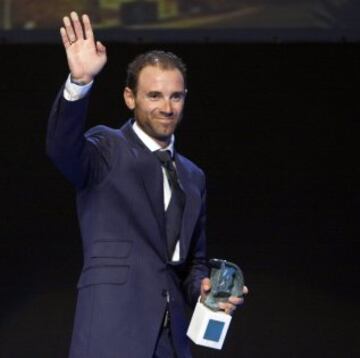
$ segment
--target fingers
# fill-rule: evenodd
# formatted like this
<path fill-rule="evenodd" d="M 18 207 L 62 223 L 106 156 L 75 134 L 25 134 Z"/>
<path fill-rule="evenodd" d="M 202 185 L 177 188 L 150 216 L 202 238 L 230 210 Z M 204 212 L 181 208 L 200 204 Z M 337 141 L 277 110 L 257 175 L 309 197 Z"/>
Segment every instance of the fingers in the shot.
<path fill-rule="evenodd" d="M 239 305 L 243 304 L 244 303 L 244 299 L 242 297 L 230 296 L 227 302 L 219 302 L 219 308 L 221 308 L 225 313 L 229 314 L 233 314 L 233 313 Z"/>
<path fill-rule="evenodd" d="M 94 35 L 93 32 L 92 27 L 89 16 L 85 14 L 82 17 L 83 24 L 85 33 L 85 37 L 88 39 L 94 39 Z"/>
<path fill-rule="evenodd" d="M 210 291 L 211 287 L 211 282 L 209 278 L 204 278 L 201 283 L 201 289 L 206 292 Z"/>
<path fill-rule="evenodd" d="M 73 11 L 70 15 L 72 21 L 74 32 L 75 30 L 75 35 L 76 37 L 74 41 L 77 39 L 79 40 L 84 39 L 84 35 L 81 23 L 80 22 L 79 17 L 77 13 Z"/>
<path fill-rule="evenodd" d="M 243 304 L 244 300 L 242 297 L 238 297 L 232 296 L 230 297 L 229 297 L 228 301 L 234 305 L 237 305 L 235 306 Z"/>
<path fill-rule="evenodd" d="M 77 13 L 73 11 L 70 15 L 63 18 L 63 22 L 64 26 L 60 30 L 61 37 L 64 45 L 66 48 L 76 41 L 76 40 L 80 40 L 89 39 L 93 40 L 94 38 L 93 32 L 90 20 L 88 15 L 83 15 L 82 18 L 83 26 Z M 84 30 L 82 29 L 84 25 Z"/>
<path fill-rule="evenodd" d="M 67 34 L 66 29 L 63 27 L 60 28 L 60 33 L 62 40 L 63 44 L 66 50 L 70 45 L 70 42 L 68 37 Z"/>
<path fill-rule="evenodd" d="M 225 302 L 219 302 L 219 308 L 223 310 L 226 313 L 231 315 L 236 310 L 237 306 L 229 302 L 223 303 Z"/>
<path fill-rule="evenodd" d="M 238 306 L 243 304 L 244 302 L 244 298 L 242 297 L 230 296 L 227 302 L 219 302 L 219 307 L 226 313 L 231 315 L 235 311 Z M 248 294 L 249 291 L 247 287 L 245 285 L 243 288 L 243 293 L 244 295 Z"/>
<path fill-rule="evenodd" d="M 218 304 L 220 309 L 224 311 L 226 313 L 231 315 L 236 309 L 237 307 L 238 306 L 244 303 L 244 298 L 242 297 L 230 296 L 227 301 L 228 302 L 219 302 Z M 210 292 L 211 288 L 211 282 L 209 278 L 204 278 L 201 282 L 201 299 L 202 303 L 208 293 Z M 249 290 L 246 286 L 244 286 L 242 292 L 244 295 L 248 294 Z M 98 45 L 99 47 L 99 42 L 97 42 L 97 47 L 99 52 L 100 51 Z"/>
<path fill-rule="evenodd" d="M 201 296 L 203 297 L 207 295 L 211 289 L 211 282 L 209 278 L 203 278 L 201 282 Z"/>
<path fill-rule="evenodd" d="M 202 303 L 205 299 L 208 293 L 210 292 L 211 288 L 211 282 L 209 278 L 204 278 L 203 280 L 202 278 L 200 292 L 201 297 L 201 301 Z"/>
<path fill-rule="evenodd" d="M 65 29 L 69 45 L 70 44 L 76 41 L 76 37 L 70 18 L 67 16 L 66 15 L 63 19 L 64 29 Z"/>

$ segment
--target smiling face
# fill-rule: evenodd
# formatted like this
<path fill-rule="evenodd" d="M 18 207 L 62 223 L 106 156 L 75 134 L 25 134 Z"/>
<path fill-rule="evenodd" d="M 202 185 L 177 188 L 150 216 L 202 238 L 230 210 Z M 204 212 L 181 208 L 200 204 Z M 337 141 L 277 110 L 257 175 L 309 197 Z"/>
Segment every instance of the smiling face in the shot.
<path fill-rule="evenodd" d="M 143 68 L 140 73 L 138 79 L 136 94 L 128 87 L 125 88 L 124 93 L 125 102 L 129 109 L 134 111 L 134 116 L 136 121 L 141 128 L 158 143 L 163 147 L 167 146 L 171 137 L 182 117 L 186 91 L 183 77 L 181 73 L 178 69 L 163 69 L 158 66 L 149 66 Z"/>

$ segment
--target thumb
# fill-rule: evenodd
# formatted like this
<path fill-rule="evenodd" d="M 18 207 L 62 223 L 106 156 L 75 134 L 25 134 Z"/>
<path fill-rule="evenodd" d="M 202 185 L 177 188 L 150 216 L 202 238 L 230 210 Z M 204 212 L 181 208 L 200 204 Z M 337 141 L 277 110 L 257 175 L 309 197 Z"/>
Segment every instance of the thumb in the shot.
<path fill-rule="evenodd" d="M 106 53 L 106 48 L 100 41 L 96 41 L 96 48 L 98 52 L 102 53 Z"/>
<path fill-rule="evenodd" d="M 201 289 L 202 293 L 208 293 L 206 292 L 210 291 L 211 287 L 211 282 L 209 278 L 204 278 L 201 283 Z"/>

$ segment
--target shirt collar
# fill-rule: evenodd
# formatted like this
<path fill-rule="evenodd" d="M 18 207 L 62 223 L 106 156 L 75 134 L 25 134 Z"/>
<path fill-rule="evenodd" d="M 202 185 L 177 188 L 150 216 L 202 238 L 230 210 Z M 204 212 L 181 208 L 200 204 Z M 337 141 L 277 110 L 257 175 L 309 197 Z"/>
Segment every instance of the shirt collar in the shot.
<path fill-rule="evenodd" d="M 172 158 L 174 154 L 174 150 L 175 136 L 173 135 L 171 136 L 169 145 L 167 147 L 163 148 L 151 137 L 146 133 L 143 130 L 138 124 L 135 120 L 132 126 L 132 127 L 135 133 L 148 149 L 152 152 L 159 150 L 163 150 L 162 151 L 166 150 L 170 151 L 171 155 Z"/>

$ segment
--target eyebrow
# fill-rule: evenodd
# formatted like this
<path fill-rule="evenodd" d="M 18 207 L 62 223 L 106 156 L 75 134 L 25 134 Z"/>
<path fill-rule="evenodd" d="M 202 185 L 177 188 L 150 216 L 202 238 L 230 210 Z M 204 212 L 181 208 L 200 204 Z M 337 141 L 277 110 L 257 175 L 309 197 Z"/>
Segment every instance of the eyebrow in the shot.
<path fill-rule="evenodd" d="M 145 94 L 149 95 L 159 95 L 163 94 L 159 91 L 150 91 Z"/>
<path fill-rule="evenodd" d="M 178 95 L 183 95 L 185 96 L 187 92 L 186 90 L 182 91 L 176 91 L 172 93 L 171 92 L 171 96 Z M 152 95 L 162 95 L 163 93 L 159 91 L 150 91 L 145 94 L 149 96 Z"/>

